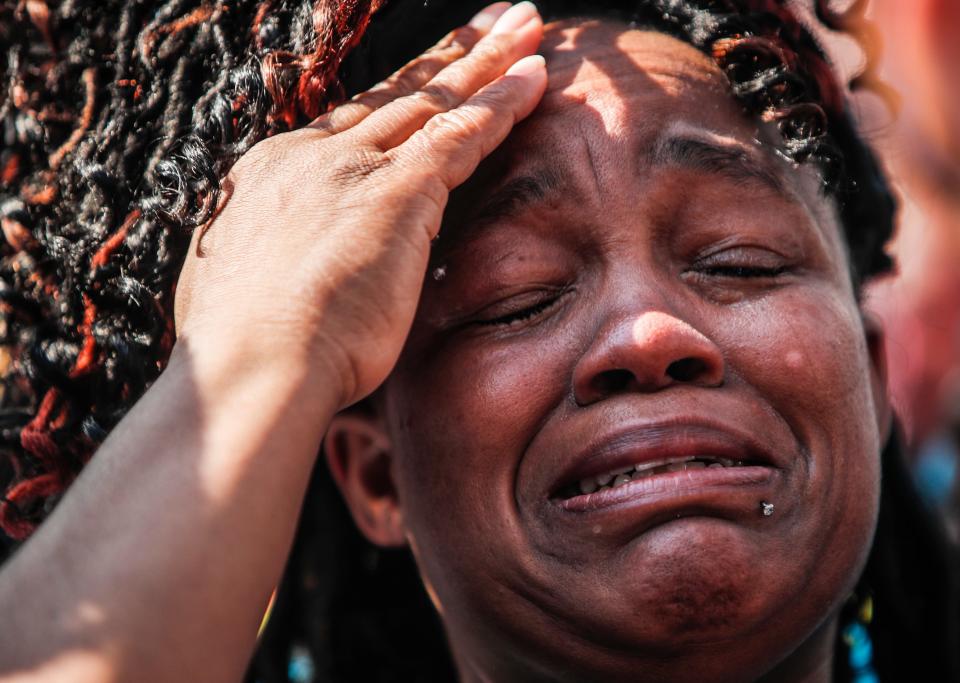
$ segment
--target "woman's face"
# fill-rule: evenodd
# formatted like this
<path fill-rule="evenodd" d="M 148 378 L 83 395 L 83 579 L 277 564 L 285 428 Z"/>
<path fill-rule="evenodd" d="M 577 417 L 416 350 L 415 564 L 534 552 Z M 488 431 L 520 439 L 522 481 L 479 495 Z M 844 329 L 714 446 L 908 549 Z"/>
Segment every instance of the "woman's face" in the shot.
<path fill-rule="evenodd" d="M 747 680 L 769 670 L 806 642 L 778 673 L 819 665 L 831 652 L 830 618 L 854 585 L 868 551 L 878 506 L 881 392 L 854 293 L 833 205 L 818 195 L 813 169 L 796 168 L 776 153 L 776 136 L 742 117 L 714 63 L 676 39 L 612 23 L 551 25 L 545 46 L 551 85 L 541 106 L 451 201 L 411 337 L 382 395 L 401 524 L 448 628 L 459 664 L 468 678 L 596 680 Z M 595 490 L 604 480 L 640 465 L 628 484 Z"/>

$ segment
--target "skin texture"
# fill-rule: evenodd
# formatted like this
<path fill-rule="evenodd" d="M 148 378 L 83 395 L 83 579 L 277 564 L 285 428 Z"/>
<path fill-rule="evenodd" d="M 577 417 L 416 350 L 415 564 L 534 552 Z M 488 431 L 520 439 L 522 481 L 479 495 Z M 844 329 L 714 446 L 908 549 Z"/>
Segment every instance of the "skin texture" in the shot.
<path fill-rule="evenodd" d="M 794 169 L 775 156 L 775 136 L 740 115 L 712 61 L 675 39 L 606 22 L 549 25 L 543 47 L 551 80 L 539 108 L 451 199 L 410 336 L 392 373 L 376 399 L 378 419 L 335 419 L 327 440 L 329 461 L 362 531 L 383 544 L 410 543 L 448 632 L 464 680 L 500 680 L 827 681 L 830 675 L 836 612 L 854 585 L 868 553 L 878 507 L 880 441 L 887 427 L 877 340 L 857 307 L 833 206 L 818 194 L 812 169 Z M 734 444 L 759 462 L 748 482 L 713 484 L 680 474 L 659 487 L 639 485 L 616 506 L 578 513 L 563 509 L 562 478 L 612 444 L 667 449 L 700 438 Z M 737 154 L 693 162 L 670 154 L 670 138 L 702 140 Z M 510 183 L 521 177 L 540 178 L 536 201 L 517 201 L 532 182 Z M 760 515 L 761 500 L 775 503 L 773 517 Z"/>
<path fill-rule="evenodd" d="M 236 681 L 241 675 L 267 600 L 280 576 L 318 445 L 329 424 L 328 457 L 361 528 L 380 544 L 411 543 L 446 622 L 464 680 L 728 680 L 827 681 L 833 614 L 860 572 L 876 516 L 879 441 L 885 419 L 870 345 L 855 303 L 834 218 L 805 175 L 777 166 L 770 149 L 752 174 L 696 170 L 648 153 L 662 134 L 703 131 L 748 144 L 759 132 L 738 117 L 710 63 L 671 39 L 604 24 L 554 28 L 544 49 L 552 64 L 550 91 L 534 118 L 475 176 L 476 167 L 540 101 L 548 81 L 537 51 L 543 26 L 529 6 L 507 15 L 502 4 L 470 30 L 456 34 L 393 79 L 299 131 L 260 143 L 233 169 L 229 197 L 203 240 L 204 254 L 192 249 L 177 287 L 177 342 L 168 368 L 110 436 L 50 517 L 0 573 L 0 610 L 9 619 L 0 644 L 0 681 Z M 693 477 L 600 513 L 569 514 L 558 502 L 558 479 L 595 452 L 590 444 L 626 427 L 631 449 L 699 440 L 751 448 L 745 483 L 705 486 Z M 543 165 L 562 179 L 559 196 L 479 231 L 475 215 L 498 182 Z M 330 418 L 390 377 L 376 398 L 380 419 Z M 779 178 L 793 188 L 787 200 L 770 191 Z M 472 178 L 446 214 L 448 192 Z M 758 514 L 764 498 L 777 506 L 773 518 Z M 423 279 L 436 266 L 446 275 Z"/>

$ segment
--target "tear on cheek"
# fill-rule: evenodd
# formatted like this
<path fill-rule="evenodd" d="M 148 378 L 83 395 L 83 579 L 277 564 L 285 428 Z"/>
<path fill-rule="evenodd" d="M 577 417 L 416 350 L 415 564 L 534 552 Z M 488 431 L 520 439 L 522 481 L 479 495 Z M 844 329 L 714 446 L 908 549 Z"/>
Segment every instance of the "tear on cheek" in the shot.
<path fill-rule="evenodd" d="M 786 353 L 784 360 L 786 366 L 793 370 L 800 370 L 805 364 L 805 359 L 803 353 L 797 350 L 791 350 Z"/>

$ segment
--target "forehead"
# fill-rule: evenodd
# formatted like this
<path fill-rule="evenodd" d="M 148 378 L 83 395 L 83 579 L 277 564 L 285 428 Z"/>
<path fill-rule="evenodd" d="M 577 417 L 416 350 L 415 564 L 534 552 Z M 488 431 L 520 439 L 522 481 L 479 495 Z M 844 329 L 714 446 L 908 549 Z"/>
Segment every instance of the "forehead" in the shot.
<path fill-rule="evenodd" d="M 444 235 L 438 257 L 474 232 L 476 227 L 522 212 L 556 196 L 576 197 L 581 204 L 611 205 L 610 193 L 643 193 L 643 184 L 659 166 L 679 166 L 750 183 L 749 188 L 772 191 L 804 207 L 824 227 L 835 222 L 833 205 L 820 199 L 816 175 L 811 168 L 797 167 L 776 151 L 782 143 L 772 124 L 762 124 L 744 115 L 730 91 L 727 79 L 711 59 L 683 41 L 656 31 L 631 28 L 622 23 L 596 20 L 570 20 L 547 25 L 541 50 L 547 61 L 550 85 L 536 112 L 514 129 L 506 143 L 485 161 L 467 184 L 455 192 L 445 217 Z M 632 178 L 633 190 L 624 186 Z"/>
<path fill-rule="evenodd" d="M 682 121 L 710 130 L 749 135 L 754 132 L 729 93 L 727 81 L 712 60 L 691 46 L 677 39 L 655 31 L 629 28 L 616 22 L 590 20 L 585 22 L 568 21 L 548 24 L 542 51 L 546 58 L 550 77 L 548 89 L 540 106 L 526 125 L 527 132 L 553 125 L 569 125 L 570 118 L 579 119 L 582 125 L 592 124 L 614 140 L 642 143 L 644 138 L 657 135 L 665 123 Z"/>
<path fill-rule="evenodd" d="M 822 236 L 842 251 L 833 204 L 820 197 L 818 180 L 812 168 L 792 164 L 778 151 L 781 141 L 772 124 L 761 124 L 744 115 L 729 89 L 728 81 L 710 58 L 680 40 L 652 30 L 634 29 L 618 22 L 573 20 L 548 24 L 542 48 L 550 75 L 547 92 L 536 110 L 451 198 L 436 258 L 479 234 L 477 228 L 560 199 L 604 212 L 627 196 L 641 197 L 658 168 L 678 166 L 723 177 L 754 190 L 751 199 L 774 195 L 801 206 L 827 234 Z"/>

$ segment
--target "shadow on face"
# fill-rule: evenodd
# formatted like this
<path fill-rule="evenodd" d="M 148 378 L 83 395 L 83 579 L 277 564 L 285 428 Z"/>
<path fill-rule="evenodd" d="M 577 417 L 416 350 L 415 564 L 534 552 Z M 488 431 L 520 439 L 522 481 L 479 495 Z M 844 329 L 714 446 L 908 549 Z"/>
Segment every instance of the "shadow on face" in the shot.
<path fill-rule="evenodd" d="M 833 205 L 819 195 L 813 174 L 783 161 L 771 132 L 742 116 L 716 66 L 698 51 L 668 36 L 608 22 L 590 21 L 551 24 L 544 47 L 552 80 L 541 106 L 453 197 L 437 242 L 416 322 L 398 366 L 379 394 L 379 417 L 341 426 L 329 455 L 356 520 L 368 537 L 384 545 L 409 543 L 444 622 L 463 675 L 498 680 L 635 680 L 640 670 L 667 680 L 748 680 L 780 666 L 794 676 L 830 664 L 832 616 L 858 578 L 869 547 L 879 501 L 879 432 L 884 428 L 881 385 L 853 291 Z"/>

